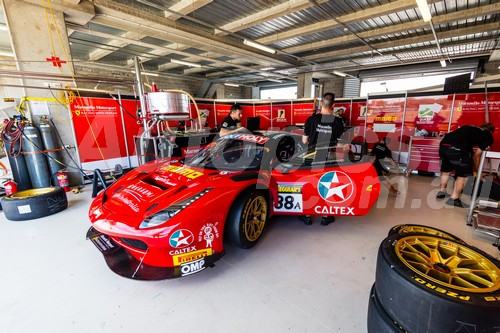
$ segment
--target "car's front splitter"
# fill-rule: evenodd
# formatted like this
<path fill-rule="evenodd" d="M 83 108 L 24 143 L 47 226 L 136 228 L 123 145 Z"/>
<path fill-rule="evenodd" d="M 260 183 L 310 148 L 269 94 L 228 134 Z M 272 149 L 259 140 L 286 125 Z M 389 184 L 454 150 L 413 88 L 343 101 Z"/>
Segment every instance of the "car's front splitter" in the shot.
<path fill-rule="evenodd" d="M 215 262 L 221 258 L 225 253 L 223 252 L 203 257 L 194 261 L 185 263 L 175 267 L 163 267 L 151 266 L 143 263 L 134 257 L 123 247 L 115 242 L 108 236 L 91 227 L 87 233 L 87 239 L 90 239 L 103 255 L 108 266 L 112 271 L 121 276 L 128 278 L 140 280 L 159 280 L 170 279 L 190 275 L 201 271 L 208 267 L 213 267 Z"/>

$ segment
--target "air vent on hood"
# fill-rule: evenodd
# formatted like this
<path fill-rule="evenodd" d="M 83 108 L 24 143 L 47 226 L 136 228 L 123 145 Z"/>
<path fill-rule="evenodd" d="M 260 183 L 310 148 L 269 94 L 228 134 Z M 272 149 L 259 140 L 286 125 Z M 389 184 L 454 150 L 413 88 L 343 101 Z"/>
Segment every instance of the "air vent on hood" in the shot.
<path fill-rule="evenodd" d="M 159 188 L 164 191 L 169 189 L 170 187 L 156 180 L 151 177 L 147 177 L 141 180 L 141 181 L 145 183 Z"/>

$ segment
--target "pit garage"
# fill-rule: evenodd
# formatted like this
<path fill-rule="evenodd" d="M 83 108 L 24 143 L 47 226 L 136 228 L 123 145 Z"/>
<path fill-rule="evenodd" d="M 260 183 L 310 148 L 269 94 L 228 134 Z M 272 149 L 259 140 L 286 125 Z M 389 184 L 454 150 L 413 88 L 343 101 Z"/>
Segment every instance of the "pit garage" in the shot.
<path fill-rule="evenodd" d="M 0 0 L 0 108 L 2 112 L 0 173 L 1 183 L 0 239 L 4 269 L 0 283 L 0 326 L 4 332 L 134 332 L 138 331 L 205 332 L 498 332 L 500 325 L 500 2 L 491 0 L 266 0 Z"/>

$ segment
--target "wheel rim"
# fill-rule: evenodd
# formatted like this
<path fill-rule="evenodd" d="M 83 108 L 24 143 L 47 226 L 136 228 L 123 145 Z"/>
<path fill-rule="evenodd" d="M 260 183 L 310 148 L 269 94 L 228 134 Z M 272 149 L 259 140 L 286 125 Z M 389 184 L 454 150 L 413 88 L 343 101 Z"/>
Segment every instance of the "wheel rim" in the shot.
<path fill-rule="evenodd" d="M 248 212 L 245 216 L 244 225 L 244 230 L 247 240 L 252 242 L 257 240 L 261 234 L 264 228 L 267 218 L 267 203 L 265 199 L 261 196 L 257 196 L 252 200 L 247 202 L 247 209 L 244 210 Z"/>
<path fill-rule="evenodd" d="M 476 252 L 463 244 L 448 241 L 431 236 L 422 235 L 404 237 L 398 240 L 395 245 L 395 250 L 397 255 L 402 262 L 413 271 L 427 279 L 453 289 L 476 293 L 483 293 L 497 291 L 500 287 L 500 271 L 498 267 L 484 256 Z"/>
<path fill-rule="evenodd" d="M 50 188 L 45 188 L 33 189 L 21 191 L 11 195 L 10 197 L 15 198 L 24 198 L 41 195 L 46 194 L 52 192 L 57 188 L 53 187 L 48 187 Z"/>
<path fill-rule="evenodd" d="M 442 238 L 444 238 L 452 240 L 458 240 L 457 238 L 445 232 L 435 229 L 431 227 L 422 226 L 410 225 L 406 225 L 400 229 L 398 233 L 400 234 L 413 232 L 416 233 L 423 233 L 431 235 Z"/>

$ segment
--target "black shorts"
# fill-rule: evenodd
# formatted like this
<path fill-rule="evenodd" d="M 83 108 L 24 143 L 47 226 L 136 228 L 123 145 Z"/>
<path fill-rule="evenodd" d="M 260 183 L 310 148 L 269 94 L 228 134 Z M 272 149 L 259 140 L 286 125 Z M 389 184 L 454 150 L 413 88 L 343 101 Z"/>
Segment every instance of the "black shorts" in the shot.
<path fill-rule="evenodd" d="M 441 162 L 440 172 L 450 172 L 455 171 L 456 176 L 461 177 L 467 177 L 473 175 L 472 164 L 472 160 L 471 156 L 469 152 L 464 152 L 453 147 L 440 146 L 439 153 L 440 158 Z"/>

